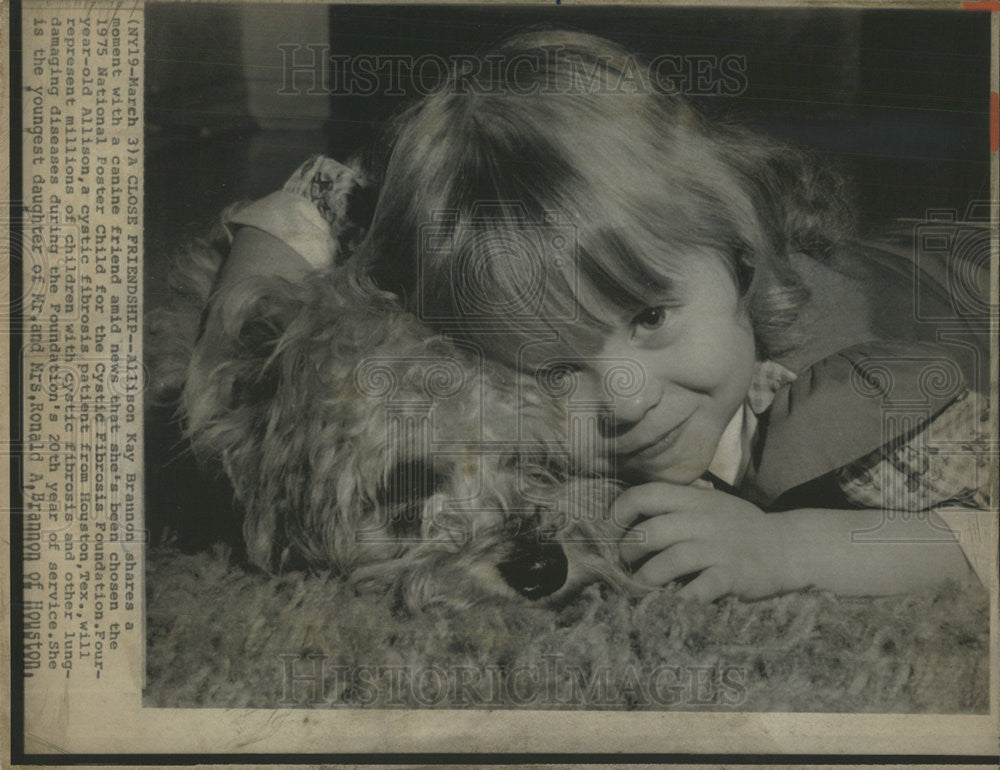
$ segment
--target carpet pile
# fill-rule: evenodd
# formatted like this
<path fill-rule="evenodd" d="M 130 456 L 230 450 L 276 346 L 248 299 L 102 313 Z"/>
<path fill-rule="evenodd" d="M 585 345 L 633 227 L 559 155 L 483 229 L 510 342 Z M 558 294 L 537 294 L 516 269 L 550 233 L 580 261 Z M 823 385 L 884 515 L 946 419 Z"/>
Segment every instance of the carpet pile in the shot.
<path fill-rule="evenodd" d="M 633 601 L 594 585 L 562 609 L 528 608 L 497 604 L 449 616 L 431 612 L 410 616 L 395 612 L 388 597 L 357 596 L 336 579 L 294 573 L 276 577 L 248 571 L 235 564 L 225 548 L 189 555 L 161 546 L 147 554 L 147 683 L 143 704 L 160 707 L 331 707 L 746 710 L 751 711 L 942 713 L 988 713 L 989 600 L 986 591 L 962 591 L 955 584 L 907 597 L 845 599 L 814 591 L 749 603 L 728 599 L 712 604 L 676 601 L 670 588 Z"/>

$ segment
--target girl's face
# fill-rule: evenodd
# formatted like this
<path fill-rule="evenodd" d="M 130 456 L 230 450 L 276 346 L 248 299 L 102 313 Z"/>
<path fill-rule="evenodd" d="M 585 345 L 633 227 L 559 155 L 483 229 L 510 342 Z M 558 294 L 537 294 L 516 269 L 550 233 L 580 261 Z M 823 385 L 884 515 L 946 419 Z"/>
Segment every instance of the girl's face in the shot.
<path fill-rule="evenodd" d="M 657 480 L 687 484 L 708 470 L 723 432 L 746 397 L 754 367 L 755 349 L 751 325 L 729 273 L 719 259 L 694 259 L 685 268 L 669 298 L 615 323 L 598 357 L 578 364 L 591 396 L 606 400 L 611 414 L 609 437 L 621 477 L 644 481 Z M 609 392 L 608 386 L 614 379 L 612 369 L 621 366 L 624 359 L 639 377 L 635 386 L 625 391 Z"/>

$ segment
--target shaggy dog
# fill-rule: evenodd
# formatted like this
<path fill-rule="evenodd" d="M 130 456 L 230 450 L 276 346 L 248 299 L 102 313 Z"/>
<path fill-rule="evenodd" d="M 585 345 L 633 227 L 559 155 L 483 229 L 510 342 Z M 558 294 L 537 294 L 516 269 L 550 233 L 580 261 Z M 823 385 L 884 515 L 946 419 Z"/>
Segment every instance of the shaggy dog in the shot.
<path fill-rule="evenodd" d="M 486 600 L 561 601 L 597 578 L 624 589 L 633 585 L 616 552 L 622 532 L 609 513 L 617 489 L 597 453 L 574 451 L 569 436 L 581 435 L 594 415 L 570 410 L 545 385 L 493 364 L 457 342 L 435 335 L 389 296 L 358 285 L 341 266 L 294 285 L 278 279 L 249 280 L 217 297 L 210 293 L 222 258 L 207 242 L 186 251 L 174 276 L 174 304 L 148 319 L 155 395 L 179 391 L 179 413 L 192 449 L 200 461 L 220 463 L 236 494 L 248 557 L 256 566 L 273 571 L 292 568 L 335 571 L 360 587 L 391 593 L 407 608 L 462 607 Z M 195 343 L 204 328 L 212 329 L 213 339 Z"/>

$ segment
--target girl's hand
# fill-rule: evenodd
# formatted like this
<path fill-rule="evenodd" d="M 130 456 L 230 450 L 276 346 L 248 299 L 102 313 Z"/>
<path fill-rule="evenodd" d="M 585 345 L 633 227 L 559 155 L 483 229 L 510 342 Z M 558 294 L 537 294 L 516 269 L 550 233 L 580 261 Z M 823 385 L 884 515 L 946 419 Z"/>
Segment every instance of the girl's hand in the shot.
<path fill-rule="evenodd" d="M 626 563 L 642 562 L 635 573 L 637 581 L 660 586 L 697 571 L 698 576 L 679 591 L 678 596 L 710 601 L 728 594 L 755 600 L 785 592 L 813 587 L 848 596 L 874 596 L 904 593 L 933 586 L 948 578 L 971 585 L 979 584 L 955 538 L 946 537 L 947 527 L 934 512 L 888 512 L 877 509 L 857 510 L 801 509 L 767 514 L 743 499 L 715 490 L 658 482 L 633 487 L 619 496 L 614 505 L 615 518 L 622 527 L 634 524 L 621 539 L 621 554 Z M 882 538 L 857 537 L 883 531 Z"/>
<path fill-rule="evenodd" d="M 719 491 L 660 482 L 633 487 L 622 494 L 615 502 L 615 519 L 624 527 L 644 516 L 649 517 L 633 525 L 621 540 L 621 553 L 627 564 L 645 560 L 633 575 L 639 582 L 659 586 L 695 572 L 701 573 L 677 593 L 679 597 L 709 601 L 730 594 L 746 599 L 758 599 L 802 587 L 790 573 L 787 537 L 781 526 L 782 515 L 768 514 L 745 500 Z"/>

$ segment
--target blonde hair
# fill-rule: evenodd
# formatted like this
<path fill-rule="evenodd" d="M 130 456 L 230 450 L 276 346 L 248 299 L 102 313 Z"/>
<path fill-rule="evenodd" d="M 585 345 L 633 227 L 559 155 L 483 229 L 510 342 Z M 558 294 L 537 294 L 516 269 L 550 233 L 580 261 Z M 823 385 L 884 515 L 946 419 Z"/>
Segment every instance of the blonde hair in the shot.
<path fill-rule="evenodd" d="M 458 330 L 501 360 L 524 365 L 524 352 L 546 330 L 563 345 L 584 352 L 594 349 L 608 321 L 607 307 L 626 311 L 660 303 L 688 259 L 719 258 L 728 267 L 752 319 L 760 357 L 772 356 L 795 346 L 794 320 L 810 295 L 791 266 L 795 252 L 823 260 L 849 232 L 852 217 L 843 199 L 843 182 L 803 154 L 735 126 L 705 120 L 682 96 L 661 90 L 634 56 L 614 43 L 591 34 L 561 30 L 530 30 L 508 39 L 485 55 L 494 62 L 530 62 L 533 66 L 494 67 L 485 76 L 454 73 L 444 87 L 421 100 L 397 118 L 372 226 L 362 252 L 365 269 L 381 287 L 402 295 L 409 306 L 431 324 Z"/>

